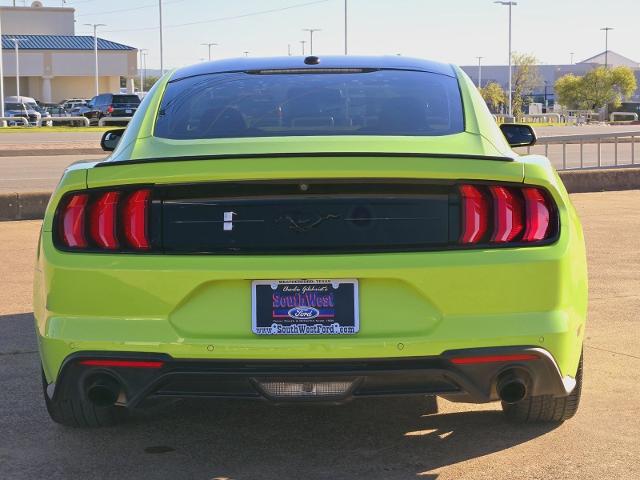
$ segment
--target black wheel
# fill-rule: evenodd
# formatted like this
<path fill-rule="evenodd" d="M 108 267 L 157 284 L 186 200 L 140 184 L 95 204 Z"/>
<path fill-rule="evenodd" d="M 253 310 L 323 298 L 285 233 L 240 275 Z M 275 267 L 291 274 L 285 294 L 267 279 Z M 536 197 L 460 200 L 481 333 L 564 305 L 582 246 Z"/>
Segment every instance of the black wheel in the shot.
<path fill-rule="evenodd" d="M 55 401 L 49 396 L 46 379 L 42 371 L 42 381 L 43 393 L 47 410 L 52 420 L 58 423 L 66 426 L 84 428 L 92 428 L 112 426 L 117 424 L 126 418 L 126 409 L 117 406 L 103 407 L 98 407 L 89 402 L 80 394 L 79 389 L 74 393 L 72 388 L 67 387 L 56 393 L 56 397 Z"/>
<path fill-rule="evenodd" d="M 583 374 L 583 360 L 581 355 L 576 376 L 576 384 L 571 394 L 565 397 L 554 397 L 550 395 L 537 396 L 529 397 L 515 404 L 509 404 L 502 402 L 502 407 L 508 421 L 516 423 L 560 423 L 573 417 L 578 410 L 581 394 Z"/>

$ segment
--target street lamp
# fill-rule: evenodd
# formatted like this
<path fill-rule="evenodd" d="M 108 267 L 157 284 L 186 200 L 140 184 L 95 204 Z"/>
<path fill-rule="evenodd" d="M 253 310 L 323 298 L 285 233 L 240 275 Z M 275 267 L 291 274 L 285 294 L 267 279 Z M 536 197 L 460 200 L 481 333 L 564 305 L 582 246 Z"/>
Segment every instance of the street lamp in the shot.
<path fill-rule="evenodd" d="M 204 43 L 200 44 L 203 46 L 207 46 L 208 48 L 208 60 L 211 61 L 211 47 L 214 46 L 218 46 L 218 44 L 216 43 L 210 42 L 212 43 Z"/>
<path fill-rule="evenodd" d="M 306 41 L 305 40 L 301 40 L 300 42 L 301 44 L 302 50 L 302 54 L 304 57 L 305 53 L 305 45 Z"/>
<path fill-rule="evenodd" d="M 162 0 L 158 0 L 159 6 L 159 39 L 160 61 L 160 68 L 161 76 L 164 75 L 164 70 L 163 47 L 163 31 L 162 8 Z"/>
<path fill-rule="evenodd" d="M 485 57 L 479 56 L 475 57 L 478 59 L 478 88 L 481 88 L 482 82 L 482 71 L 481 60 Z"/>
<path fill-rule="evenodd" d="M 570 52 L 570 64 L 573 65 L 574 63 L 574 52 Z"/>
<path fill-rule="evenodd" d="M 245 57 L 246 57 L 248 56 L 250 52 L 249 51 L 245 51 L 243 52 Z"/>
<path fill-rule="evenodd" d="M 605 33 L 605 68 L 609 67 L 608 66 L 608 33 L 609 31 L 615 29 L 612 27 L 604 27 L 599 30 L 606 32 Z"/>
<path fill-rule="evenodd" d="M 347 36 L 348 29 L 347 31 L 348 23 L 347 25 L 348 17 L 348 0 L 344 0 L 344 54 L 347 55 L 348 53 L 347 43 L 347 39 L 348 35 Z"/>
<path fill-rule="evenodd" d="M 140 92 L 144 91 L 144 69 L 143 71 L 144 58 L 145 52 L 149 50 L 147 49 L 139 49 L 140 62 L 139 66 L 140 88 L 139 87 Z"/>
<path fill-rule="evenodd" d="M 4 105 L 4 84 L 3 63 L 3 52 L 1 44 L 1 41 L 0 42 L 0 118 L 5 116 Z M 2 36 L 1 28 L 2 20 L 0 16 L 0 40 L 1 40 Z M 4 127 L 6 124 L 3 119 L 0 123 L 0 127 Z"/>
<path fill-rule="evenodd" d="M 313 33 L 319 31 L 321 31 L 321 29 L 313 28 L 302 29 L 305 31 L 309 32 L 310 38 L 310 55 L 313 55 Z"/>
<path fill-rule="evenodd" d="M 19 42 L 26 39 L 14 38 L 10 38 L 9 40 L 14 42 L 15 53 L 16 73 L 16 93 L 17 97 L 20 97 L 20 83 L 19 60 Z"/>
<path fill-rule="evenodd" d="M 512 116 L 512 50 L 512 7 L 517 5 L 517 2 L 513 1 L 494 1 L 495 4 L 499 4 L 501 5 L 508 6 L 509 25 L 508 30 L 508 38 L 509 60 L 509 73 L 508 96 L 508 103 L 509 101 L 508 110 L 509 116 Z"/>
<path fill-rule="evenodd" d="M 106 26 L 106 24 L 85 24 L 83 25 L 93 27 L 94 45 L 95 69 L 95 86 L 96 96 L 100 95 L 99 94 L 99 81 L 98 60 L 98 49 L 97 32 L 97 28 L 102 26 Z"/>

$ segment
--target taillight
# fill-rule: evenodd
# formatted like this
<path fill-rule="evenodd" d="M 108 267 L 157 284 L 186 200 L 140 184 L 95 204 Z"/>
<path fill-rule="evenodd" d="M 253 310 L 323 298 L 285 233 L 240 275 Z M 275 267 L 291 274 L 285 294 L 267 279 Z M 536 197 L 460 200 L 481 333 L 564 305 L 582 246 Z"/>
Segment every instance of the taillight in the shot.
<path fill-rule="evenodd" d="M 151 189 L 140 189 L 128 192 L 119 190 L 93 193 L 84 193 L 72 194 L 67 201 L 63 201 L 58 216 L 57 233 L 56 238 L 61 247 L 77 250 L 108 250 L 112 251 L 121 250 L 150 250 L 149 229 L 149 210 L 151 194 Z"/>
<path fill-rule="evenodd" d="M 109 113 L 112 113 L 114 109 L 113 106 L 114 105 L 109 105 L 106 110 L 108 114 Z"/>
<path fill-rule="evenodd" d="M 490 242 L 501 243 L 510 242 L 521 233 L 523 228 L 522 209 L 522 201 L 516 192 L 506 187 L 500 186 L 492 186 L 488 187 L 493 199 L 494 227 Z"/>
<path fill-rule="evenodd" d="M 526 243 L 540 242 L 551 238 L 555 233 L 552 222 L 554 211 L 550 198 L 542 189 L 534 187 L 523 187 L 496 185 L 473 185 L 465 184 L 459 186 L 459 191 L 461 203 L 461 233 L 457 243 L 465 245 L 491 243 L 495 244 Z"/>
<path fill-rule="evenodd" d="M 74 194 L 68 201 L 61 214 L 60 221 L 60 227 L 61 239 L 68 248 L 86 248 L 88 244 L 86 237 L 86 209 L 89 198 L 89 194 Z"/>
<path fill-rule="evenodd" d="M 460 243 L 467 244 L 471 244 L 478 243 L 484 236 L 487 230 L 489 209 L 487 199 L 484 193 L 478 188 L 472 185 L 460 185 L 460 192 L 462 199 L 462 215 L 463 219 L 462 226 L 462 234 L 460 238 Z"/>
<path fill-rule="evenodd" d="M 94 204 L 91 210 L 90 219 L 90 229 L 91 237 L 98 247 L 108 249 L 118 249 L 118 244 L 116 227 L 117 223 L 117 210 L 120 193 L 116 191 L 104 193 Z"/>
<path fill-rule="evenodd" d="M 546 237 L 550 224 L 550 211 L 544 194 L 538 188 L 524 188 L 521 190 L 525 200 L 526 212 L 526 227 L 522 241 L 527 242 L 540 241 Z"/>
<path fill-rule="evenodd" d="M 130 195 L 126 200 L 123 211 L 124 232 L 129 244 L 136 249 L 149 249 L 148 230 L 148 206 L 150 194 L 150 190 L 138 190 Z"/>

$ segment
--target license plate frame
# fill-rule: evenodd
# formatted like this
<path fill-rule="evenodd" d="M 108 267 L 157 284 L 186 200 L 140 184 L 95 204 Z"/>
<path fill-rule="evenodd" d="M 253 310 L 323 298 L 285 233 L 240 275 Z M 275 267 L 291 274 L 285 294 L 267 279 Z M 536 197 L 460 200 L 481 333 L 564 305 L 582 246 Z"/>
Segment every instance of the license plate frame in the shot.
<path fill-rule="evenodd" d="M 251 285 L 252 307 L 252 331 L 255 335 L 276 337 L 293 335 L 302 336 L 316 336 L 320 335 L 339 336 L 356 335 L 359 331 L 359 283 L 357 279 L 299 279 L 295 280 L 254 280 Z"/>

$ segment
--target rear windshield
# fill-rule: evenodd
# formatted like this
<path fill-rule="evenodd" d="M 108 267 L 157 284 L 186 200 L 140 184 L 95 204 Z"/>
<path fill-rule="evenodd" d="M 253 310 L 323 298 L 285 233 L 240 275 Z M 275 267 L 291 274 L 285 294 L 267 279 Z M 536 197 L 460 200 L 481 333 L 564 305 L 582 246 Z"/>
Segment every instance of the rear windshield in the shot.
<path fill-rule="evenodd" d="M 112 103 L 134 104 L 139 104 L 140 100 L 138 96 L 136 95 L 113 95 Z"/>
<path fill-rule="evenodd" d="M 461 98 L 457 80 L 449 76 L 425 72 L 398 70 L 375 70 L 344 73 L 260 73 L 242 72 L 202 75 L 173 82 L 168 85 L 158 114 L 154 135 L 161 138 L 184 139 L 340 135 L 393 135 L 426 136 L 447 135 L 463 131 L 464 123 Z"/>

